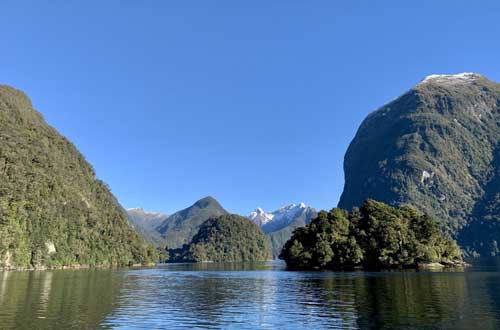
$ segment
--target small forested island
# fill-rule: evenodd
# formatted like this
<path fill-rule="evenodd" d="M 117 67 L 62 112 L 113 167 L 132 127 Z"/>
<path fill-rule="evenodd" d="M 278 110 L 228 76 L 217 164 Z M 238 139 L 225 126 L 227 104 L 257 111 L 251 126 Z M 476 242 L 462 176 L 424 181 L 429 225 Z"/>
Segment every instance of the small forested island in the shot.
<path fill-rule="evenodd" d="M 179 256 L 172 261 L 203 262 L 243 262 L 266 261 L 273 259 L 268 239 L 257 225 L 248 219 L 238 215 L 228 214 L 209 219 L 202 224 L 198 232 L 193 238 L 190 244 L 185 245 L 181 251 Z"/>
<path fill-rule="evenodd" d="M 307 226 L 296 229 L 292 237 L 285 245 L 280 255 L 290 269 L 372 269 L 415 268 L 433 266 L 455 266 L 464 265 L 459 247 L 454 240 L 442 234 L 436 221 L 428 215 L 419 213 L 412 206 L 391 207 L 383 203 L 368 199 L 361 208 L 355 208 L 350 212 L 335 207 L 329 212 L 321 211 L 315 219 Z"/>

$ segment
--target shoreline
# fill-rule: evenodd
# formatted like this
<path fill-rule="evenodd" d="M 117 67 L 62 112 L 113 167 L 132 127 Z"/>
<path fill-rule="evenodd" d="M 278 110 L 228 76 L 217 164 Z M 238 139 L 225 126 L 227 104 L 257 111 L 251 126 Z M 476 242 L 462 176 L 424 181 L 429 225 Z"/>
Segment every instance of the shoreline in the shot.
<path fill-rule="evenodd" d="M 340 269 L 336 270 L 332 269 L 321 269 L 317 268 L 307 269 L 300 269 L 286 268 L 287 271 L 315 271 L 319 272 L 323 271 L 344 272 L 356 271 L 367 272 L 377 271 L 382 272 L 386 271 L 429 270 L 448 270 L 472 267 L 472 265 L 464 261 L 459 262 L 447 263 L 422 263 L 418 264 L 413 267 L 393 268 L 372 270 L 360 268 L 355 268 L 351 270 L 347 269 Z M 10 268 L 0 267 L 0 272 L 9 271 L 27 272 L 36 271 L 68 270 L 78 270 L 101 269 L 122 269 L 143 268 L 154 267 L 163 263 L 148 263 L 146 264 L 116 265 L 76 265 L 56 266 L 46 267 L 48 266 L 26 268 L 22 267 L 8 267 Z M 184 264 L 203 265 L 218 264 L 218 262 L 194 262 L 184 261 L 180 262 L 177 261 L 173 262 L 167 262 L 163 264 Z M 230 264 L 233 262 L 222 262 L 225 264 Z M 258 261 L 261 262 L 271 262 L 269 261 Z M 236 264 L 241 262 L 235 262 Z"/>
<path fill-rule="evenodd" d="M 56 266 L 52 266 L 30 267 L 31 268 L 23 267 L 0 267 L 0 271 L 18 271 L 22 272 L 27 271 L 27 272 L 34 271 L 40 271 L 63 270 L 80 270 L 97 269 L 101 269 L 138 268 L 152 267 L 158 265 L 158 263 L 149 263 L 145 264 L 118 265 L 111 264 L 107 265 L 74 265 Z"/>

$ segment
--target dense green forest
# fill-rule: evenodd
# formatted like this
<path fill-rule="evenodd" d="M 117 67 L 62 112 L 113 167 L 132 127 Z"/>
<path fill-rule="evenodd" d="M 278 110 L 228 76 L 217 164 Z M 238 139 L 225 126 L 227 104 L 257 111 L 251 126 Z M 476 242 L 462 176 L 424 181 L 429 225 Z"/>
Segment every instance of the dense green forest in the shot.
<path fill-rule="evenodd" d="M 94 170 L 77 150 L 74 145 L 46 123 L 39 112 L 34 110 L 28 97 L 20 91 L 6 86 L 0 86 L 0 268 L 35 268 L 86 265 L 122 265 L 157 261 L 157 250 L 147 247 L 135 231 L 129 226 L 126 214 L 106 185 L 95 177 Z"/>
<path fill-rule="evenodd" d="M 256 224 L 244 217 L 236 215 L 223 215 L 216 218 L 212 218 L 204 222 L 199 229 L 198 233 L 193 237 L 191 244 L 185 246 L 182 255 L 181 260 L 185 261 L 200 262 L 232 262 L 265 261 L 270 260 L 272 256 L 268 238 L 264 234 Z"/>
<path fill-rule="evenodd" d="M 295 230 L 293 236 L 285 245 L 280 256 L 290 268 L 303 269 L 350 269 L 360 267 L 367 269 L 378 269 L 416 267 L 420 264 L 431 263 L 440 263 L 448 265 L 460 264 L 462 260 L 461 252 L 455 241 L 445 236 L 440 232 L 437 222 L 426 214 L 421 214 L 409 206 L 394 208 L 380 202 L 369 200 L 360 208 L 354 208 L 351 213 L 338 208 L 333 209 L 329 212 L 323 211 L 307 226 Z"/>

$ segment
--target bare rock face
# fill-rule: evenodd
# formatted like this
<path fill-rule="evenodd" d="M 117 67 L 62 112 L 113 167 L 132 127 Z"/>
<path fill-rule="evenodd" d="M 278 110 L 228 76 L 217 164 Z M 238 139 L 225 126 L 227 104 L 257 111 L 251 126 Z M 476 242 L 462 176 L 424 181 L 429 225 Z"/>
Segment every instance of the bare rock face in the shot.
<path fill-rule="evenodd" d="M 49 241 L 45 243 L 46 249 L 47 247 L 47 252 L 49 255 L 53 254 L 57 252 L 55 246 L 53 242 Z"/>
<path fill-rule="evenodd" d="M 347 209 L 361 205 L 363 201 L 369 198 L 385 202 L 394 206 L 407 203 L 436 217 L 444 230 L 456 238 L 465 250 L 486 255 L 498 253 L 497 243 L 500 239 L 500 85 L 474 72 L 454 75 L 432 75 L 398 98 L 369 115 L 361 125 L 346 154 L 344 163 L 345 177 L 345 187 L 338 206 Z"/>
<path fill-rule="evenodd" d="M 0 269 L 11 269 L 13 268 L 12 259 L 12 253 L 9 251 L 8 250 L 5 254 L 4 258 L 0 264 Z"/>

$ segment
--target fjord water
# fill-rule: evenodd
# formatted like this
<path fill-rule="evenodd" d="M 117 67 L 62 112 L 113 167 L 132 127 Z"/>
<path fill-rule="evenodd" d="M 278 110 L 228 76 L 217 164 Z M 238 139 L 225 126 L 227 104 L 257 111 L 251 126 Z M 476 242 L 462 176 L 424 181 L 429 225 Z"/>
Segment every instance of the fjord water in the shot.
<path fill-rule="evenodd" d="M 500 329 L 500 259 L 490 259 L 465 270 L 449 272 L 297 272 L 285 271 L 282 263 L 204 265 L 172 264 L 151 268 L 111 270 L 107 269 L 24 272 L 0 271 L 0 329 L 170 329 L 174 328 L 275 329 L 338 329 Z"/>

